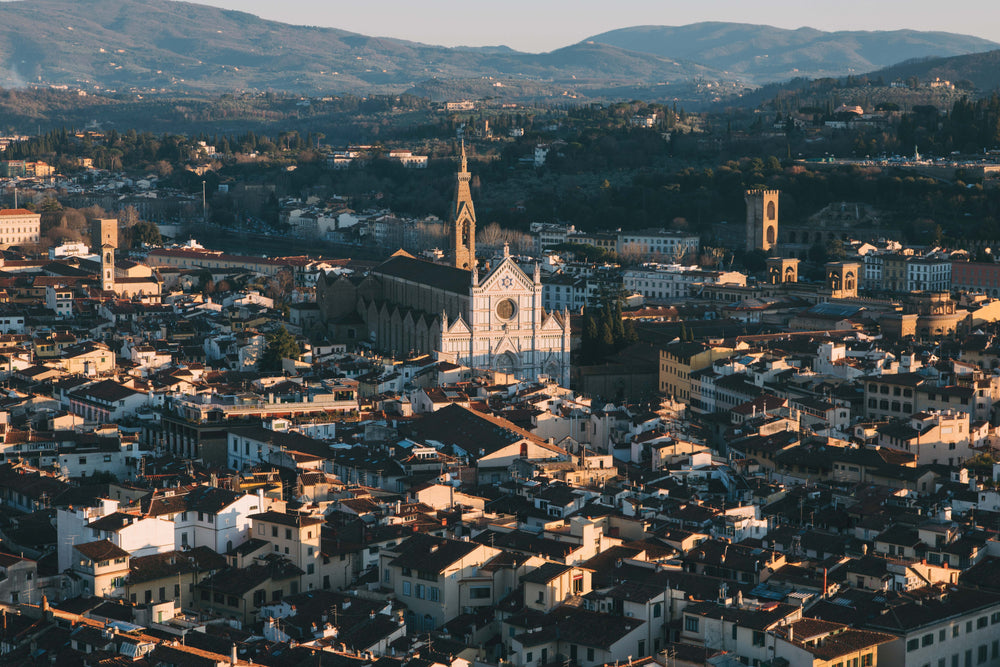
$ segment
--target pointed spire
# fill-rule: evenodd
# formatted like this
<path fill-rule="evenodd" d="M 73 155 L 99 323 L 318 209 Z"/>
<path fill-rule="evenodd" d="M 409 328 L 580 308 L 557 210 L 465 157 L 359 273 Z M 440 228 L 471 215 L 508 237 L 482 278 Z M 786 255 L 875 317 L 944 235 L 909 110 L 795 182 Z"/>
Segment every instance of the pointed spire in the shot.
<path fill-rule="evenodd" d="M 441 317 L 442 327 L 443 331 L 448 329 L 448 318 L 446 310 L 442 309 Z"/>
<path fill-rule="evenodd" d="M 464 134 L 461 140 L 461 172 L 467 172 L 467 158 L 464 143 Z"/>

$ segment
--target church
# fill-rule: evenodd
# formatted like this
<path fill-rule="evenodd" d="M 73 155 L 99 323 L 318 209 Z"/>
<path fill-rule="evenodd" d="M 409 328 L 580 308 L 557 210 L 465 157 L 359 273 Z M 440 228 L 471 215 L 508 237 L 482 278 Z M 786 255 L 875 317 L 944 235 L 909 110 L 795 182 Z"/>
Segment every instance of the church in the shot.
<path fill-rule="evenodd" d="M 520 379 L 535 379 L 544 375 L 568 387 L 570 366 L 570 319 L 568 311 L 547 313 L 542 306 L 542 286 L 538 264 L 529 276 L 506 251 L 479 269 L 475 251 L 476 217 L 470 189 L 471 178 L 463 145 L 453 208 L 451 212 L 448 265 L 421 260 L 401 250 L 363 276 L 326 274 L 317 282 L 317 301 L 331 335 L 338 341 L 350 343 L 366 342 L 381 352 L 395 356 L 429 353 L 441 360 L 481 370 L 495 370 Z"/>

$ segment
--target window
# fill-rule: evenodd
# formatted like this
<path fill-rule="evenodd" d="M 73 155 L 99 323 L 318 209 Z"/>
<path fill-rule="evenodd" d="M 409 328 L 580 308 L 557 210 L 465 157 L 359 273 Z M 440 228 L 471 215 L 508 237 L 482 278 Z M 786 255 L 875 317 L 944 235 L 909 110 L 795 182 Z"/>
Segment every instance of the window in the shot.
<path fill-rule="evenodd" d="M 938 641 L 943 643 L 946 639 L 946 630 L 942 628 L 942 629 L 939 630 L 938 637 Z"/>
<path fill-rule="evenodd" d="M 285 539 L 291 540 L 292 538 L 292 532 L 290 528 L 286 528 L 285 531 Z"/>
<path fill-rule="evenodd" d="M 699 631 L 699 618 L 692 616 L 685 616 L 685 631 L 690 632 L 695 632 L 695 633 Z"/>
<path fill-rule="evenodd" d="M 911 652 L 917 650 L 919 647 L 919 639 L 911 639 L 907 641 L 906 648 L 907 652 Z"/>
<path fill-rule="evenodd" d="M 734 623 L 732 627 L 731 635 L 733 640 L 737 640 L 738 630 L 738 626 Z"/>
<path fill-rule="evenodd" d="M 988 617 L 982 616 L 977 619 L 977 629 L 987 628 L 988 623 Z"/>
<path fill-rule="evenodd" d="M 425 599 L 425 586 L 422 584 L 416 584 L 416 597 L 419 599 Z"/>
<path fill-rule="evenodd" d="M 278 537 L 278 530 L 277 526 L 272 526 L 272 532 L 271 530 L 272 537 Z"/>
<path fill-rule="evenodd" d="M 755 646 L 764 646 L 765 640 L 765 633 L 761 631 L 753 631 L 752 644 Z"/>
<path fill-rule="evenodd" d="M 403 582 L 402 591 L 403 595 L 407 596 L 411 596 L 411 584 L 408 580 Z"/>
<path fill-rule="evenodd" d="M 934 642 L 934 638 L 933 633 L 927 633 L 922 638 L 922 646 L 924 647 L 931 646 Z"/>
<path fill-rule="evenodd" d="M 384 571 L 383 580 L 385 583 L 389 583 L 391 579 L 391 572 L 388 568 Z"/>
<path fill-rule="evenodd" d="M 652 612 L 653 618 L 660 618 L 662 613 L 661 603 L 654 603 Z"/>
<path fill-rule="evenodd" d="M 958 637 L 960 633 L 960 629 L 958 625 L 954 625 L 956 626 L 952 626 L 952 636 L 953 638 Z"/>
<path fill-rule="evenodd" d="M 307 574 L 311 574 L 310 575 L 315 573 L 315 564 L 310 562 L 307 566 Z"/>
<path fill-rule="evenodd" d="M 873 663 L 873 659 L 874 653 L 863 654 L 861 660 L 861 667 L 872 667 Z"/>
<path fill-rule="evenodd" d="M 525 659 L 526 663 L 530 663 L 533 662 L 533 652 L 530 651 L 525 654 Z"/>
<path fill-rule="evenodd" d="M 983 644 L 978 647 L 978 664 L 985 663 L 988 659 L 988 646 L 985 644 Z"/>
<path fill-rule="evenodd" d="M 428 591 L 429 592 L 428 599 L 432 601 L 440 601 L 440 591 L 438 587 L 431 586 Z"/>
<path fill-rule="evenodd" d="M 470 590 L 470 599 L 486 599 L 490 598 L 490 587 L 471 587 Z"/>

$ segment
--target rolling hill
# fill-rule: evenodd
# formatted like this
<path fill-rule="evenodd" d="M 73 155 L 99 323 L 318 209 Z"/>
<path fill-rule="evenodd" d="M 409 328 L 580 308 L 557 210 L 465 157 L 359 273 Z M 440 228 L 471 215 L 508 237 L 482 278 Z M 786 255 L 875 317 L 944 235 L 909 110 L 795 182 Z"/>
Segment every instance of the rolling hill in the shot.
<path fill-rule="evenodd" d="M 936 78 L 953 82 L 970 81 L 979 91 L 988 91 L 1000 88 L 1000 49 L 986 52 L 945 58 L 933 58 L 914 60 L 894 65 L 871 73 L 872 77 L 882 77 L 886 80 L 905 80 L 915 77 L 922 81 L 932 80 Z"/>
<path fill-rule="evenodd" d="M 850 31 L 826 32 L 810 28 L 787 30 L 764 25 L 714 22 L 706 22 L 682 26 L 642 26 L 620 29 L 593 36 L 589 40 L 662 57 L 690 60 L 744 79 L 748 84 L 760 84 L 799 77 L 812 78 L 832 77 L 865 73 L 915 58 L 944 57 L 981 52 L 1000 48 L 1000 44 L 976 37 L 942 32 L 924 32 L 908 30 L 884 31 Z"/>
<path fill-rule="evenodd" d="M 827 33 L 805 28 L 794 31 L 738 24 L 706 23 L 680 27 L 640 27 L 615 31 L 544 54 L 521 53 L 505 47 L 449 48 L 396 39 L 367 36 L 336 29 L 293 25 L 264 20 L 250 14 L 172 0 L 23 0 L 0 3 L 0 87 L 17 87 L 29 83 L 96 90 L 216 93 L 237 90 L 269 90 L 308 94 L 394 94 L 410 90 L 444 98 L 456 92 L 525 99 L 561 96 L 616 98 L 647 90 L 650 99 L 716 99 L 741 90 L 740 81 L 751 84 L 793 76 L 842 75 L 850 70 L 867 71 L 909 58 L 965 53 L 1000 47 L 986 40 L 958 35 L 904 31 L 888 33 Z"/>
<path fill-rule="evenodd" d="M 623 85 L 688 81 L 700 77 L 716 78 L 722 75 L 711 68 L 602 44 L 578 44 L 544 54 L 524 54 L 504 47 L 448 48 L 386 38 L 371 37 L 335 29 L 299 26 L 264 20 L 250 14 L 172 0 L 37 0 L 0 3 L 0 85 L 11 87 L 26 83 L 62 84 L 86 87 L 218 91 L 238 89 L 268 89 L 299 92 L 400 92 L 424 80 L 486 77 L 532 79 L 548 82 L 556 89 L 614 82 Z"/>

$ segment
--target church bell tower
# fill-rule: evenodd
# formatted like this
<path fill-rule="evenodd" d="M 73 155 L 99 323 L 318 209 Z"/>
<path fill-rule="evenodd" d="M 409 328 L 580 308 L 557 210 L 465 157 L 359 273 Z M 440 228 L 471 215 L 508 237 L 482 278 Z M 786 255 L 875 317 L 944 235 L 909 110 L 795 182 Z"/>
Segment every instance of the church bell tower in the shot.
<path fill-rule="evenodd" d="M 101 279 L 102 291 L 109 292 L 113 292 L 115 285 L 115 248 L 109 242 L 102 245 L 101 254 Z"/>
<path fill-rule="evenodd" d="M 470 187 L 471 174 L 468 170 L 463 138 L 461 149 L 461 167 L 457 175 L 455 202 L 452 221 L 452 255 L 453 265 L 458 268 L 472 270 L 476 262 L 475 248 L 476 218 Z"/>

